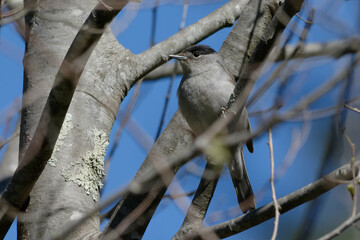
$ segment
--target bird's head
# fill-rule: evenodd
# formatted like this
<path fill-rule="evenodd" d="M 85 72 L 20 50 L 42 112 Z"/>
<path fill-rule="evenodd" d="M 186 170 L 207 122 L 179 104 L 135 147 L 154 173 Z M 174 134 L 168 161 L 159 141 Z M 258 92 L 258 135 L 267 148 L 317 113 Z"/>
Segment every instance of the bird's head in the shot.
<path fill-rule="evenodd" d="M 184 74 L 194 73 L 206 71 L 210 68 L 211 68 L 213 64 L 219 61 L 219 56 L 214 49 L 206 45 L 194 45 L 188 47 L 181 52 L 177 55 L 169 55 L 169 57 L 178 60 L 183 68 Z"/>

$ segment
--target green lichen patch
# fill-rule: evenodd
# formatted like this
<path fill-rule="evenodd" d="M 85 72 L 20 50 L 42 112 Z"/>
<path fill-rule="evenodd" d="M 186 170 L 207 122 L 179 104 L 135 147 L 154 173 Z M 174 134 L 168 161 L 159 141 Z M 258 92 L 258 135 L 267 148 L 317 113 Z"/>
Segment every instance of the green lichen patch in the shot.
<path fill-rule="evenodd" d="M 62 174 L 66 181 L 71 181 L 75 183 L 84 188 L 87 194 L 92 196 L 94 201 L 97 201 L 98 199 L 99 190 L 103 185 L 101 181 L 104 176 L 104 160 L 107 147 L 109 143 L 107 134 L 105 132 L 94 127 L 93 129 L 94 139 L 94 147 L 91 151 L 87 151 L 85 155 L 78 162 L 72 163 L 70 167 L 62 169 Z"/>
<path fill-rule="evenodd" d="M 51 158 L 47 162 L 50 166 L 55 167 L 58 160 L 55 156 L 56 153 L 60 151 L 64 144 L 64 141 L 67 135 L 72 129 L 73 128 L 72 121 L 72 115 L 69 113 L 66 114 L 66 115 L 62 126 L 52 154 Z"/>

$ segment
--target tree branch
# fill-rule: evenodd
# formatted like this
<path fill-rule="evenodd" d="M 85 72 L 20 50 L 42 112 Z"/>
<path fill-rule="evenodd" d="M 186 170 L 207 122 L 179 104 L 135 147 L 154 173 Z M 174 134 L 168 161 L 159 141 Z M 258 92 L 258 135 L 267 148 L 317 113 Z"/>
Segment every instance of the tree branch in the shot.
<path fill-rule="evenodd" d="M 320 57 L 327 56 L 335 58 L 338 58 L 348 54 L 356 53 L 360 48 L 360 39 L 356 38 L 349 38 L 351 39 L 337 40 L 326 43 L 310 43 L 303 45 L 299 51 L 293 52 L 299 46 L 295 45 L 289 45 L 279 48 L 275 46 L 274 51 L 279 51 L 281 52 L 274 61 L 279 61 L 295 59 L 299 59 L 315 57 Z M 155 80 L 161 78 L 170 76 L 173 72 L 173 65 L 179 63 L 170 63 L 159 67 L 154 70 L 147 75 L 146 74 L 145 80 L 148 81 Z M 182 68 L 177 68 L 177 74 L 180 75 L 182 74 Z M 223 43 L 225 44 L 227 40 Z"/>
<path fill-rule="evenodd" d="M 258 43 L 259 39 L 266 29 L 264 26 L 268 26 L 279 5 L 278 1 L 269 1 L 255 0 L 250 2 L 246 6 L 243 14 L 239 18 L 236 24 L 224 42 L 219 52 L 222 57 L 223 58 L 228 70 L 236 77 L 243 67 L 248 61 L 255 48 Z M 208 209 L 211 199 L 212 194 L 215 189 L 219 176 L 212 179 L 211 184 L 208 184 L 208 180 L 203 177 L 198 188 L 197 194 L 194 198 L 183 224 L 180 229 L 174 237 L 174 239 L 179 239 L 186 234 L 193 231 L 194 228 L 200 227 Z M 204 172 L 204 176 L 207 171 L 208 165 Z"/>
<path fill-rule="evenodd" d="M 279 223 L 279 218 L 280 212 L 275 190 L 274 175 L 274 164 L 275 166 L 274 159 L 274 155 L 273 146 L 272 133 L 270 127 L 268 130 L 269 139 L 268 142 L 270 152 L 270 156 L 271 174 L 270 181 L 272 193 L 272 197 L 275 210 L 274 230 L 272 235 L 271 240 L 275 240 L 277 235 Z"/>
<path fill-rule="evenodd" d="M 302 46 L 300 50 L 293 54 L 297 46 L 286 46 L 280 50 L 281 52 L 275 60 L 276 61 L 281 61 L 287 59 L 299 59 L 312 57 L 325 56 L 329 56 L 334 58 L 338 58 L 344 56 L 345 54 L 349 54 L 358 52 L 360 48 L 360 39 L 356 38 L 351 38 L 347 39 L 341 40 L 336 40 L 331 42 L 325 43 L 310 43 Z"/>
<path fill-rule="evenodd" d="M 153 69 L 168 60 L 168 55 L 176 53 L 189 45 L 194 44 L 222 28 L 231 25 L 238 18 L 247 2 L 247 1 L 232 0 L 217 10 L 192 25 L 188 27 L 166 40 L 154 46 L 141 54 L 137 55 L 143 62 L 142 69 L 139 69 L 138 74 L 131 83 L 132 86 L 138 78 L 143 77 Z M 192 133 L 182 116 L 178 111 L 168 125 L 155 144 L 151 152 L 147 157 L 132 182 L 136 182 L 154 170 L 153 165 L 159 162 L 157 158 L 159 153 L 162 157 L 169 155 L 169 148 L 172 154 L 178 154 L 191 146 L 193 137 Z M 137 193 L 130 193 L 123 197 L 110 221 L 108 227 L 103 231 L 104 237 L 110 229 L 115 229 L 118 224 L 143 201 L 147 193 L 135 194 Z M 129 233 L 130 229 L 142 236 L 154 212 L 166 190 L 168 186 L 164 185 L 161 189 L 148 209 L 144 212 L 143 216 L 146 216 L 141 224 L 134 222 L 134 224 L 124 231 L 124 234 Z M 171 167 L 171 171 L 175 173 L 180 165 Z M 159 179 L 161 173 L 154 171 L 155 179 Z M 122 235 L 122 238 L 128 239 L 129 235 Z"/>
<path fill-rule="evenodd" d="M 74 40 L 67 53 L 55 78 L 53 86 L 48 98 L 43 112 L 34 135 L 26 152 L 21 159 L 19 165 L 14 174 L 0 200 L 0 206 L 4 207 L 9 204 L 18 209 L 22 207 L 29 194 L 45 167 L 52 154 L 59 133 L 80 77 L 83 71 L 88 59 L 104 31 L 107 25 L 127 3 L 129 1 L 122 1 L 116 4 L 115 10 L 111 11 L 105 10 L 102 4 L 98 4 L 91 13 Z M 11 225 L 15 216 L 7 211 L 1 216 L 0 223 L 1 227 L 0 234 L 0 238 L 4 237 Z"/>
<path fill-rule="evenodd" d="M 215 191 L 217 183 L 219 179 L 223 165 L 216 165 L 208 161 L 205 168 L 200 182 L 194 197 L 188 210 L 185 218 L 182 225 L 178 231 L 172 239 L 177 240 L 183 239 L 184 236 L 196 230 L 201 228 L 204 219 L 206 214 L 211 200 Z"/>
<path fill-rule="evenodd" d="M 144 64 L 143 70 L 143 74 L 149 73 L 150 69 L 155 67 L 163 61 L 168 59 L 167 55 L 172 53 L 176 53 L 189 44 L 193 44 L 197 41 L 201 40 L 202 34 L 194 36 L 195 41 L 191 42 L 188 41 L 188 37 L 180 36 L 177 34 L 161 43 L 158 44 L 143 53 L 138 55 L 142 59 L 150 60 L 148 65 Z M 145 196 L 137 196 L 131 195 L 134 197 L 132 198 L 125 197 L 121 202 L 120 205 L 125 203 L 125 201 L 129 202 L 122 207 L 119 207 L 115 214 L 119 214 L 119 217 L 115 217 L 112 219 L 118 218 L 114 224 L 111 222 L 114 220 L 110 220 L 111 228 L 115 228 L 116 225 L 126 216 L 125 212 L 130 213 L 128 212 L 135 208 L 134 203 L 139 204 Z M 211 22 L 211 19 L 203 20 L 211 16 L 215 16 L 219 14 L 218 10 L 203 19 L 194 24 L 194 26 L 191 26 L 183 30 L 181 33 L 185 34 L 185 36 L 196 30 L 195 25 L 201 27 L 205 29 L 204 32 L 209 28 L 208 23 L 212 24 L 216 26 L 224 26 L 223 24 L 227 23 L 227 19 L 230 17 L 224 18 L 224 13 L 222 12 L 219 16 L 221 20 L 219 25 L 219 22 Z M 127 235 L 124 239 L 130 238 L 129 232 L 136 233 L 140 236 L 142 236 L 145 230 L 148 223 L 148 219 L 142 224 L 145 226 L 136 227 L 131 229 L 127 229 Z M 186 156 L 193 156 L 196 150 L 201 148 L 204 143 L 203 139 L 210 139 L 209 136 L 204 135 L 201 139 L 198 138 L 197 144 L 193 145 L 191 152 L 188 153 L 181 157 L 182 158 Z M 269 41 L 275 37 L 273 36 L 279 36 L 273 32 L 280 33 L 282 31 L 268 30 L 269 33 L 262 40 L 263 44 L 270 49 L 265 50 L 265 54 L 269 52 L 272 44 L 268 45 L 265 44 L 266 40 L 272 43 L 275 41 Z M 299 9 L 294 10 L 291 6 L 291 3 L 284 4 L 283 11 L 295 14 Z M 283 25 L 277 24 L 280 21 L 277 19 L 272 21 L 272 27 L 278 28 L 281 30 L 285 29 Z M 234 7 L 232 1 L 225 5 L 224 6 L 225 9 L 229 7 L 229 6 Z M 151 214 L 146 216 L 146 218 L 151 217 L 155 209 L 151 208 L 149 210 Z M 149 166 L 149 162 L 145 161 L 143 165 L 144 169 Z M 232 17 L 235 13 L 231 11 L 227 13 Z M 157 201 L 153 207 L 157 207 L 158 203 Z M 109 227 L 103 232 L 109 231 Z M 262 54 L 258 53 L 257 58 Z M 266 58 L 263 55 L 261 59 Z M 179 44 L 179 40 L 183 45 Z M 163 194 L 161 190 L 158 192 Z M 159 139 L 163 138 L 161 135 Z M 174 154 L 177 150 L 175 148 Z M 142 77 L 141 73 L 139 76 Z M 229 10 L 224 10 L 225 11 L 230 11 Z M 256 58 L 255 60 L 260 60 Z M 171 125 L 169 123 L 168 127 Z M 155 177 L 157 175 L 155 172 Z M 212 29 L 210 33 L 212 33 Z M 178 129 L 175 131 L 179 131 Z M 181 133 L 179 133 L 181 137 Z"/>
<path fill-rule="evenodd" d="M 353 171 L 350 164 L 346 164 L 327 175 L 316 181 L 288 195 L 278 199 L 278 202 L 281 215 L 282 214 L 304 203 L 308 202 L 332 189 L 340 184 L 340 182 L 335 180 L 345 181 L 352 180 Z M 200 239 L 199 234 L 205 234 L 208 232 L 214 232 L 221 238 L 225 238 L 237 234 L 272 218 L 275 216 L 274 203 L 272 202 L 247 214 L 202 230 L 196 234 L 188 236 L 184 239 Z M 359 171 L 360 161 L 354 163 L 357 172 Z"/>
<path fill-rule="evenodd" d="M 221 7 L 193 24 L 167 39 L 142 53 L 137 55 L 142 60 L 141 70 L 139 70 L 139 75 L 134 81 L 136 82 L 139 78 L 143 77 L 152 70 L 169 60 L 169 55 L 178 53 L 179 52 L 188 46 L 192 45 L 204 39 L 222 28 L 232 26 L 238 17 L 242 14 L 245 7 L 249 0 L 239 1 L 241 0 L 232 0 Z"/>
<path fill-rule="evenodd" d="M 129 189 L 116 208 L 107 226 L 102 233 L 102 237 L 104 237 L 119 225 L 132 212 L 146 199 L 148 194 L 150 194 L 155 189 L 157 194 L 153 198 L 151 204 L 147 206 L 142 215 L 142 222 L 135 221 L 120 233 L 123 239 L 131 239 L 130 232 L 135 232 L 140 236 L 142 236 L 156 209 L 167 189 L 169 182 L 159 184 L 159 180 L 163 172 L 169 171 L 174 174 L 176 173 L 179 168 L 183 163 L 172 164 L 165 171 L 165 165 L 161 171 L 155 165 L 161 165 L 165 158 L 167 156 L 175 154 L 175 155 L 191 146 L 193 140 L 193 136 L 186 122 L 179 111 L 177 111 L 155 144 L 139 169 L 136 175 L 130 184 L 130 192 Z M 138 191 L 131 191 L 131 186 L 135 186 Z"/>
<path fill-rule="evenodd" d="M 2 159 L 0 163 L 0 195 L 1 195 L 16 169 L 18 165 L 19 133 L 20 123 L 19 119 L 16 124 L 16 129 L 15 127 L 14 131 L 7 141 L 4 142 L 0 144 L 0 149 L 6 144 L 8 144 L 7 148 Z"/>

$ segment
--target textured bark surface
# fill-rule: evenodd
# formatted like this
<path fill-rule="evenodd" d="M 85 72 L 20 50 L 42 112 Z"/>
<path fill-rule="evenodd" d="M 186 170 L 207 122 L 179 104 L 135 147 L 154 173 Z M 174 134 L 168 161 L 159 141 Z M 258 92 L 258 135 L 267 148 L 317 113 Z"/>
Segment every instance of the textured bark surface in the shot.
<path fill-rule="evenodd" d="M 263 35 L 268 25 L 279 7 L 279 0 L 252 0 L 248 4 L 232 30 L 224 42 L 219 52 L 223 58 L 227 68 L 234 76 L 238 77 L 242 71 L 244 63 L 248 62 L 260 39 Z"/>
<path fill-rule="evenodd" d="M 253 0 L 246 5 L 242 14 L 224 42 L 219 51 L 219 53 L 223 58 L 227 68 L 234 76 L 238 77 L 243 67 L 248 61 L 255 48 L 266 29 L 279 5 L 279 1 L 273 1 Z M 173 238 L 174 239 L 181 239 L 186 235 L 201 228 L 203 220 L 204 219 L 217 184 L 220 174 L 215 174 L 214 179 L 208 180 L 206 176 L 202 178 L 196 193 L 189 208 L 182 226 Z M 203 174 L 206 175 L 205 171 L 209 171 L 205 169 Z M 209 162 L 206 166 L 210 168 Z"/>
<path fill-rule="evenodd" d="M 27 161 L 22 161 L 9 186 L 1 200 L 8 201 L 16 207 L 20 208 L 43 170 L 47 165 L 44 175 L 33 191 L 27 211 L 35 220 L 30 220 L 24 215 L 20 222 L 25 222 L 19 227 L 21 237 L 25 238 L 29 236 L 36 238 L 46 236 L 45 228 L 37 229 L 38 236 L 29 234 L 32 228 L 39 228 L 35 223 L 37 216 L 30 213 L 40 206 L 38 196 L 47 194 L 46 190 L 55 191 L 51 185 L 40 183 L 47 181 L 47 175 L 53 177 L 54 181 L 48 183 L 58 183 L 62 176 L 66 182 L 72 182 L 84 190 L 88 198 L 94 201 L 98 200 L 98 189 L 102 175 L 102 160 L 106 146 L 106 141 L 118 106 L 129 90 L 140 78 L 167 60 L 169 55 L 181 51 L 181 45 L 173 45 L 181 40 L 184 46 L 193 44 L 220 29 L 232 25 L 242 10 L 243 1 L 231 1 L 220 10 L 216 11 L 190 27 L 136 57 L 120 46 L 111 35 L 103 37 L 87 66 L 89 73 L 85 70 L 73 99 L 74 88 L 87 60 L 88 53 L 92 53 L 93 46 L 84 47 L 80 39 L 88 42 L 84 34 L 89 34 L 81 30 L 75 39 L 79 49 L 73 43 L 66 57 L 69 62 L 63 61 L 57 74 L 61 60 L 85 17 L 89 15 L 95 26 L 88 31 L 96 30 L 93 35 L 101 36 L 103 32 L 97 32 L 100 15 L 106 18 L 103 22 L 109 22 L 118 8 L 109 15 L 103 11 L 89 14 L 90 4 L 66 1 L 53 2 L 49 1 L 29 1 L 24 4 L 29 11 L 26 20 L 28 26 L 26 34 L 27 42 L 26 54 L 24 58 L 25 71 L 22 121 L 20 158 L 24 157 Z M 44 207 L 43 211 L 49 219 L 44 222 L 49 224 L 46 231 L 50 233 L 61 228 L 55 226 L 50 219 L 54 215 L 62 215 Z M 1 234 L 5 234 L 13 219 L 13 215 L 5 215 L 0 219 L 7 226 L 2 229 Z M 87 141 L 86 147 L 80 148 L 71 142 L 66 148 L 68 138 Z M 55 84 L 47 101 L 46 110 L 41 114 L 45 101 L 55 77 Z M 85 210 L 93 205 L 76 198 Z M 29 144 L 37 125 L 36 140 Z M 74 133 L 73 137 L 68 136 L 76 128 L 83 133 Z M 83 213 L 76 213 L 71 219 L 78 219 Z M 52 209 L 62 213 L 62 207 L 57 206 Z M 92 44 L 98 44 L 94 37 L 90 36 Z M 49 166 L 54 167 L 56 173 L 49 170 Z M 127 1 L 121 1 L 120 5 L 124 6 Z M 82 85 L 83 78 L 87 80 L 86 84 Z M 78 122 L 87 119 L 83 125 Z M 40 114 L 42 121 L 38 127 Z M 59 135 L 59 143 L 54 144 Z M 65 154 L 61 154 L 62 149 L 66 149 Z M 46 162 L 54 150 L 54 155 Z M 86 110 L 93 114 L 85 114 Z M 34 149 L 31 153 L 26 149 Z M 104 9 L 103 4 L 97 5 Z M 95 106 L 94 112 L 90 105 Z M 60 133 L 60 126 L 64 127 Z M 43 215 L 40 210 L 37 214 Z M 52 206 L 56 204 L 49 201 Z M 95 107 L 100 105 L 100 110 Z"/>
<path fill-rule="evenodd" d="M 156 209 L 167 189 L 167 188 L 180 166 L 173 166 L 165 177 L 169 180 L 163 183 L 158 187 L 150 185 L 147 191 L 136 194 L 135 193 L 131 193 L 125 196 L 116 208 L 112 218 L 110 219 L 110 223 L 104 231 L 106 233 L 118 227 L 118 225 L 128 217 L 130 213 L 143 203 L 150 205 L 141 213 L 141 217 L 137 220 L 130 227 L 126 229 L 122 236 L 123 239 L 131 239 L 135 236 L 142 236 L 144 233 Z M 153 147 L 141 166 L 133 180 L 134 183 L 140 178 L 147 175 L 156 170 L 157 167 L 162 166 L 167 157 L 187 149 L 193 143 L 193 135 L 185 120 L 182 116 L 179 110 L 178 110 L 169 123 Z M 147 199 L 148 195 L 152 196 Z"/>
<path fill-rule="evenodd" d="M 223 164 L 215 165 L 208 161 L 205 167 L 201 180 L 193 198 L 191 204 L 188 209 L 186 216 L 180 228 L 177 233 L 173 236 L 172 240 L 178 240 L 183 239 L 185 235 L 197 230 L 201 229 L 203 221 L 207 212 L 209 205 L 215 191 L 217 183 L 221 174 L 223 168 Z"/>
<path fill-rule="evenodd" d="M 231 26 L 241 14 L 248 1 L 237 1 L 234 0 L 227 3 L 222 7 L 199 21 L 137 56 L 142 63 L 142 71 L 139 71 L 139 77 L 143 77 L 153 69 L 168 60 L 168 55 L 177 53 L 188 46 L 194 44 L 220 29 L 224 27 Z M 136 179 L 146 175 L 148 172 L 153 171 L 152 165 L 157 161 L 158 154 L 170 157 L 170 153 L 176 154 L 181 152 L 191 146 L 193 136 L 181 114 L 176 113 L 173 118 L 158 139 L 150 153 L 142 165 L 133 181 L 136 182 Z M 164 186 L 157 190 L 156 194 L 152 198 L 153 200 L 149 206 L 144 212 L 140 225 L 136 220 L 127 227 L 122 228 L 123 232 L 122 239 L 141 239 L 152 216 L 168 186 Z M 118 224 L 126 218 L 126 214 L 134 211 L 139 204 L 145 199 L 146 194 L 141 195 L 135 194 L 127 194 L 120 202 L 114 214 L 118 215 L 111 218 L 109 226 L 104 231 L 104 239 L 111 230 L 118 228 Z M 174 174 L 177 169 L 173 169 Z"/>
<path fill-rule="evenodd" d="M 19 218 L 19 239 L 47 239 L 55 232 L 61 231 L 65 225 L 96 208 L 99 200 L 99 188 L 101 184 L 104 157 L 109 135 L 120 103 L 134 84 L 153 69 L 168 60 L 168 55 L 176 53 L 186 46 L 194 44 L 222 28 L 233 24 L 243 11 L 243 6 L 248 2 L 231 0 L 221 11 L 217 11 L 150 49 L 136 56 L 121 46 L 109 31 L 104 34 L 91 56 L 78 84 L 52 155 L 30 195 L 25 214 Z M 28 24 L 26 53 L 24 59 L 25 72 L 23 105 L 20 142 L 20 158 L 25 154 L 35 130 L 53 82 L 68 49 L 84 21 L 98 1 L 73 1 L 65 0 L 55 1 L 45 0 L 31 1 L 25 2 L 34 9 L 26 18 Z M 193 144 L 193 136 L 181 115 L 177 112 L 151 151 L 136 175 L 135 180 L 155 171 L 156 165 L 160 165 L 171 155 L 182 151 Z M 152 198 L 140 222 L 124 228 L 124 239 L 132 239 L 133 235 L 142 236 L 155 210 L 179 166 L 173 166 L 167 176 L 157 176 L 156 179 L 162 178 L 165 184 L 151 190 Z M 123 220 L 148 197 L 148 193 L 127 193 L 117 208 L 105 233 L 109 230 L 117 229 Z M 99 235 L 99 216 L 93 216 L 82 223 L 67 239 L 85 239 Z M 224 57 L 228 61 L 231 71 L 235 73 L 238 60 L 244 61 L 254 49 L 254 45 L 241 45 L 238 55 L 224 51 Z M 252 33 L 246 32 L 247 36 L 235 35 L 224 44 L 229 44 L 228 49 L 233 49 L 233 43 L 244 37 L 246 44 L 251 37 L 256 44 L 261 33 L 257 30 Z M 258 12 L 265 9 L 255 10 L 260 1 L 251 1 L 245 18 L 253 19 Z M 242 26 L 249 30 L 258 25 L 250 23 Z M 263 19 L 271 20 L 270 16 L 266 10 Z M 277 8 L 270 4 L 266 9 L 272 11 Z M 241 31 L 241 25 L 235 30 Z M 248 56 L 244 55 L 248 50 Z M 230 65 L 234 61 L 235 65 Z"/>
<path fill-rule="evenodd" d="M 68 111 L 52 156 L 30 194 L 30 200 L 26 209 L 26 213 L 19 224 L 18 233 L 20 239 L 47 239 L 49 235 L 62 229 L 64 224 L 77 219 L 97 205 L 99 200 L 99 189 L 102 177 L 103 161 L 110 131 L 121 99 L 124 98 L 129 86 L 123 85 L 118 76 L 118 64 L 112 56 L 118 56 L 123 50 L 109 30 L 103 37 L 92 55 L 79 83 Z M 34 12 L 27 16 L 26 20 L 29 25 L 27 36 L 27 45 L 24 60 L 25 75 L 20 147 L 20 158 L 24 154 L 34 133 L 56 74 L 65 55 L 75 36 L 95 5 L 98 1 L 38 1 Z M 84 222 L 68 239 L 81 239 L 99 232 L 99 219 L 96 215 Z M 123 91 L 113 90 L 122 89 Z"/>

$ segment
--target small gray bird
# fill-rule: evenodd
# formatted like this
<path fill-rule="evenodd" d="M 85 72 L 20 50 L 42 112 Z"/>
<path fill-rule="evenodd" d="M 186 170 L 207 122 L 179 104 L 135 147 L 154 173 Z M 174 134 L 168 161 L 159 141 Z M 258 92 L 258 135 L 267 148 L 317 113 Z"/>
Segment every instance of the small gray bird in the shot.
<path fill-rule="evenodd" d="M 191 128 L 195 135 L 200 135 L 210 127 L 220 116 L 223 110 L 227 105 L 235 86 L 234 78 L 226 69 L 222 58 L 211 47 L 204 45 L 195 45 L 187 48 L 178 55 L 171 55 L 168 57 L 176 59 L 180 62 L 183 70 L 183 76 L 177 92 L 180 111 Z M 231 149 L 232 159 L 227 162 L 228 166 L 236 192 L 240 208 L 245 213 L 256 208 L 255 198 L 249 181 L 243 155 L 243 149 L 241 145 Z M 246 109 L 244 109 L 239 119 L 234 120 L 231 127 L 227 131 L 235 130 L 240 131 L 242 130 L 251 131 Z M 253 144 L 251 139 L 246 144 L 250 152 L 253 152 Z"/>

